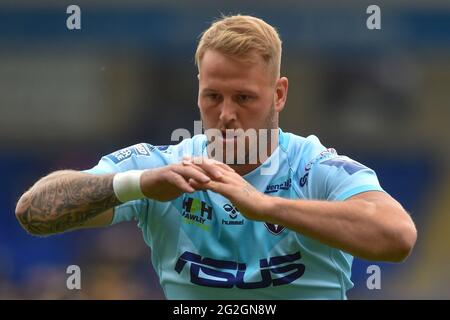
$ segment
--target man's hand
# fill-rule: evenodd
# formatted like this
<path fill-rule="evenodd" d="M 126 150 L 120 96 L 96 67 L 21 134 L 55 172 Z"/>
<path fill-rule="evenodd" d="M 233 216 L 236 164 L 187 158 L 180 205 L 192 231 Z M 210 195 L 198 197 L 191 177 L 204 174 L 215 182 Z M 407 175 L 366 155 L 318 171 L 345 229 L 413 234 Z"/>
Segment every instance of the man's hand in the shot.
<path fill-rule="evenodd" d="M 193 166 L 186 166 L 182 164 L 173 164 L 159 168 L 146 170 L 141 177 L 141 187 L 142 193 L 147 197 L 159 201 L 169 201 L 178 197 L 183 193 L 191 193 L 197 190 L 187 182 L 192 179 L 202 184 L 207 183 L 211 180 L 204 172 L 201 168 Z"/>
<path fill-rule="evenodd" d="M 231 168 L 225 164 L 211 159 L 201 158 L 186 159 L 182 162 L 185 167 L 198 168 L 212 178 L 208 181 L 202 182 L 194 178 L 188 180 L 190 186 L 198 190 L 204 190 L 208 189 L 220 194 L 229 199 L 238 210 L 248 219 L 264 221 L 268 222 L 268 211 L 270 211 L 270 197 L 258 191 Z"/>

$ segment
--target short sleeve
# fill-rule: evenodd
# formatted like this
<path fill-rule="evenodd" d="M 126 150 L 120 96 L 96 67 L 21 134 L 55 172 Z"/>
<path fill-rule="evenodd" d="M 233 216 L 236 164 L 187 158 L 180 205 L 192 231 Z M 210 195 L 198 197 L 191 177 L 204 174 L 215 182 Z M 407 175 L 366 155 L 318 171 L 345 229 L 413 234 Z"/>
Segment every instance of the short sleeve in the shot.
<path fill-rule="evenodd" d="M 384 191 L 381 187 L 376 174 L 373 170 L 362 164 L 345 156 L 334 154 L 326 158 L 316 162 L 311 165 L 309 175 L 309 191 L 313 198 L 327 200 L 336 200 L 338 201 L 347 199 L 359 193 L 370 191 Z"/>
<path fill-rule="evenodd" d="M 116 173 L 121 171 L 119 167 L 115 166 L 114 163 L 110 162 L 107 157 L 102 157 L 98 163 L 98 164 L 91 168 L 86 170 L 81 171 L 87 173 L 88 173 L 96 175 L 107 174 Z"/>
<path fill-rule="evenodd" d="M 83 172 L 95 174 L 103 174 L 121 172 L 130 170 L 145 169 L 160 167 L 166 165 L 170 160 L 169 154 L 165 153 L 167 146 L 154 146 L 144 143 L 140 143 L 135 145 L 118 150 L 102 157 L 96 166 Z"/>
<path fill-rule="evenodd" d="M 114 209 L 114 215 L 111 224 L 112 225 L 123 222 L 136 221 L 138 222 L 139 227 L 141 227 L 141 223 L 145 220 L 144 215 L 148 212 L 149 200 L 147 199 L 142 199 L 140 200 L 136 200 L 127 202 L 117 206 Z"/>

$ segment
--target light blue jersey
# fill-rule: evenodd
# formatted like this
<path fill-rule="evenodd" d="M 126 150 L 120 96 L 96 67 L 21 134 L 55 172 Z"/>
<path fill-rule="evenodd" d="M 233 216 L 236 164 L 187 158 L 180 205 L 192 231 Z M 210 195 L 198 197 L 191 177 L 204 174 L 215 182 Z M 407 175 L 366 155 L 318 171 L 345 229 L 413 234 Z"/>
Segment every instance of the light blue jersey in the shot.
<path fill-rule="evenodd" d="M 162 202 L 146 199 L 128 202 L 116 207 L 112 224 L 124 221 L 137 220 L 145 241 L 152 250 L 152 263 L 159 277 L 161 285 L 168 299 L 345 299 L 347 290 L 354 286 L 350 279 L 353 256 L 349 254 L 321 243 L 284 227 L 246 219 L 225 197 L 211 191 L 200 191 L 191 194 L 187 193 L 169 202 Z M 311 199 L 335 201 L 344 200 L 356 194 L 370 190 L 382 191 L 374 171 L 347 157 L 338 155 L 334 149 L 326 149 L 315 136 L 302 137 L 279 130 L 279 147 L 266 162 L 243 177 L 258 190 L 272 196 L 290 199 Z M 86 172 L 96 174 L 114 173 L 135 169 L 155 168 L 178 162 L 186 155 L 207 157 L 205 135 L 197 135 L 174 146 L 154 146 L 144 143 L 129 147 L 103 157 L 97 166 Z M 274 175 L 261 174 L 261 170 L 269 165 L 278 156 L 279 168 Z"/>

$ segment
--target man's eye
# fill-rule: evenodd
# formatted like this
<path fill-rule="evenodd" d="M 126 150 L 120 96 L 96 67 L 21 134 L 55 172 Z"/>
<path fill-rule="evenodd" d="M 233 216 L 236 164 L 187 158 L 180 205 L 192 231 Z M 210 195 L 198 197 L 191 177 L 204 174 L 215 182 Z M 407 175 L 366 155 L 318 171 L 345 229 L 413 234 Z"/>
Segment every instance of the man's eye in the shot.
<path fill-rule="evenodd" d="M 247 102 L 252 98 L 248 95 L 238 95 L 238 101 L 241 102 Z"/>
<path fill-rule="evenodd" d="M 219 95 L 220 94 L 213 93 L 209 93 L 211 94 L 207 94 L 206 97 L 212 100 L 218 100 L 220 98 Z"/>

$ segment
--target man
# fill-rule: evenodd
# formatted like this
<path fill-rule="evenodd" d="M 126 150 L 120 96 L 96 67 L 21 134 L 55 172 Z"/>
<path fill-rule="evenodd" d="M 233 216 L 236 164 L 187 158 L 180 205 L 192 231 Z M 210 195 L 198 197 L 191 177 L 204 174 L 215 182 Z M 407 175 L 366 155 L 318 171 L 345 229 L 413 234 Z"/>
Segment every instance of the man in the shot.
<path fill-rule="evenodd" d="M 345 299 L 347 290 L 352 287 L 350 278 L 353 255 L 371 260 L 400 262 L 408 256 L 416 242 L 416 230 L 412 221 L 400 204 L 382 190 L 375 174 L 372 170 L 323 146 L 315 136 L 305 138 L 281 131 L 278 126 L 278 117 L 285 104 L 288 90 L 288 79 L 280 76 L 281 42 L 275 29 L 258 18 L 240 15 L 221 18 L 203 33 L 196 52 L 199 85 L 198 104 L 206 135 L 200 134 L 171 146 L 154 146 L 142 143 L 105 156 L 94 168 L 81 172 L 67 170 L 54 172 L 40 180 L 20 198 L 15 213 L 24 228 L 34 235 L 45 235 L 81 228 L 105 226 L 136 219 L 146 242 L 152 249 L 152 261 L 167 298 L 192 299 Z M 258 133 L 256 140 L 249 134 L 252 130 Z M 229 132 L 237 129 L 238 133 L 230 137 Z"/>

